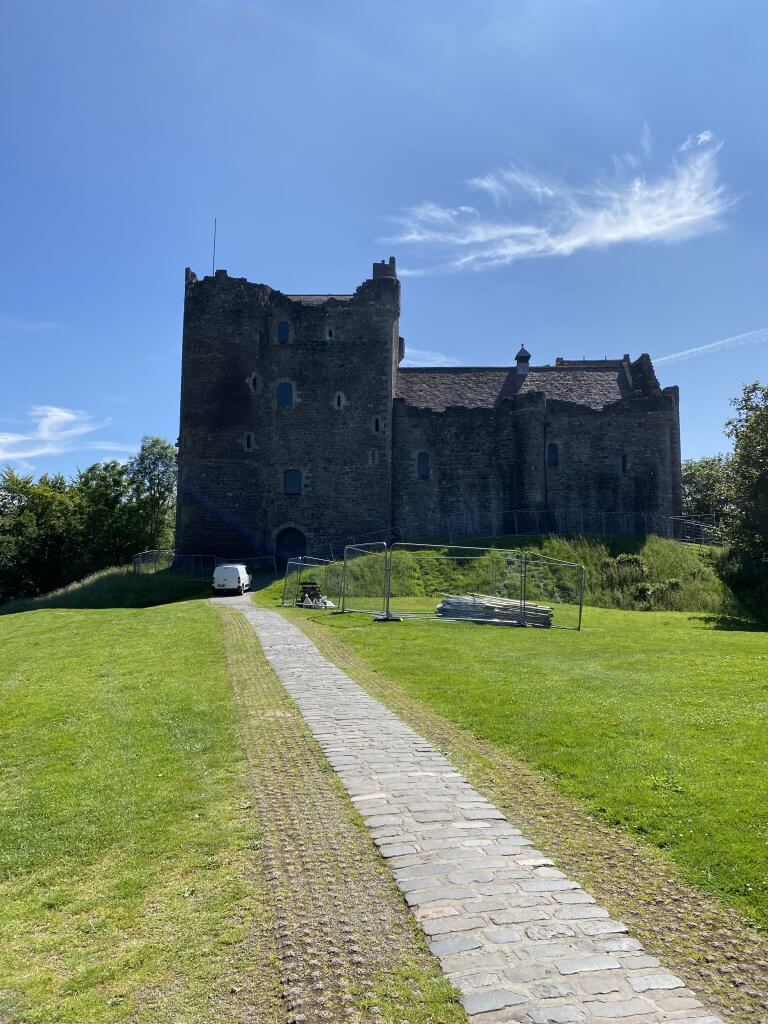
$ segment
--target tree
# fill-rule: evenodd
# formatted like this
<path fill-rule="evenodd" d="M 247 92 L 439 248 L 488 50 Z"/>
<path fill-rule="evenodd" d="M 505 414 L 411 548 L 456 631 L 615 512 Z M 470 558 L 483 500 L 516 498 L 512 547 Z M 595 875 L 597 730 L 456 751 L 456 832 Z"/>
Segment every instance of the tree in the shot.
<path fill-rule="evenodd" d="M 175 447 L 162 438 L 146 435 L 142 439 L 139 451 L 127 464 L 127 478 L 135 505 L 136 525 L 140 541 L 139 548 L 152 549 L 172 546 L 173 539 L 177 469 L 177 457 Z"/>
<path fill-rule="evenodd" d="M 72 580 L 72 568 L 79 545 L 79 514 L 77 498 L 72 489 L 61 476 L 43 476 L 36 484 L 31 476 L 20 476 L 8 466 L 0 475 L 0 602 L 16 597 L 32 595 L 57 588 Z"/>
<path fill-rule="evenodd" d="M 731 401 L 737 413 L 726 423 L 725 432 L 735 443 L 729 471 L 729 488 L 730 508 L 727 523 L 728 536 L 735 550 L 750 559 L 764 570 L 768 568 L 768 387 L 756 381 L 744 386 L 741 395 Z"/>
<path fill-rule="evenodd" d="M 106 567 L 126 563 L 137 549 L 137 530 L 131 508 L 131 490 L 125 465 L 115 460 L 98 463 L 78 472 L 72 486 L 78 497 L 79 509 L 79 539 L 78 550 L 72 568 L 72 579 L 77 579 Z"/>
<path fill-rule="evenodd" d="M 731 460 L 730 456 L 719 454 L 694 460 L 685 460 L 682 465 L 683 499 L 683 514 L 689 517 L 698 518 L 714 514 L 718 520 L 729 510 L 729 475 Z"/>

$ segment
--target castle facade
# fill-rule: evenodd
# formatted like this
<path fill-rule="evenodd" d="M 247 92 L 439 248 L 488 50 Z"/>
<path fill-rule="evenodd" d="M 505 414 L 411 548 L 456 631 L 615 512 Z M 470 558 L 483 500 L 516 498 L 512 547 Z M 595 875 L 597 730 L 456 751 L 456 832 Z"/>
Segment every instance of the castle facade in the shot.
<path fill-rule="evenodd" d="M 187 269 L 185 285 L 176 552 L 239 558 L 264 554 L 324 553 L 332 546 L 373 539 L 487 536 L 516 532 L 644 529 L 667 533 L 669 517 L 680 514 L 681 488 L 678 388 L 660 388 L 649 356 L 593 361 L 557 359 L 554 365 L 531 365 L 530 353 L 521 348 L 512 367 L 403 368 L 404 343 L 399 333 L 400 289 L 394 258 L 373 264 L 372 276 L 349 295 L 291 295 L 219 271 L 200 280 Z"/>

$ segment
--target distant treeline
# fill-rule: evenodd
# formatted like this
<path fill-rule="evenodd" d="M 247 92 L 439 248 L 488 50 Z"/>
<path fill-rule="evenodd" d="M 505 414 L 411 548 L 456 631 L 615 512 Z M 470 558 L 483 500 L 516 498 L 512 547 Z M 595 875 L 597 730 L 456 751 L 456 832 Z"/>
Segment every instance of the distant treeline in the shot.
<path fill-rule="evenodd" d="M 136 551 L 172 545 L 176 478 L 176 448 L 161 438 L 145 436 L 135 457 L 124 463 L 114 460 L 95 464 L 68 479 L 60 474 L 44 474 L 38 479 L 17 473 L 9 467 L 0 473 L 0 603 L 19 597 L 29 597 L 56 589 L 106 567 L 128 563 Z"/>

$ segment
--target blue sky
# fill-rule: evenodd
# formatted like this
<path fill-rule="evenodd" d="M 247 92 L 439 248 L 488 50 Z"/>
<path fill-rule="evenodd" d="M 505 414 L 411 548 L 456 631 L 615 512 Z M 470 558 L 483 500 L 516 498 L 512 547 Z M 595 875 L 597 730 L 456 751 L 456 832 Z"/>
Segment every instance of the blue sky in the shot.
<path fill-rule="evenodd" d="M 289 292 L 350 291 L 369 274 L 371 261 L 394 254 L 403 273 L 403 335 L 412 361 L 508 365 L 523 342 L 537 362 L 651 352 L 663 383 L 681 385 L 684 456 L 693 457 L 725 449 L 721 426 L 742 383 L 768 374 L 766 60 L 768 6 L 761 2 L 568 0 L 389 1 L 133 0 L 28 1 L 5 7 L 0 48 L 0 131 L 3 142 L 2 245 L 0 284 L 0 459 L 27 471 L 64 470 L 133 451 L 143 432 L 176 438 L 184 266 L 209 273 L 213 217 L 218 217 L 218 267 Z"/>

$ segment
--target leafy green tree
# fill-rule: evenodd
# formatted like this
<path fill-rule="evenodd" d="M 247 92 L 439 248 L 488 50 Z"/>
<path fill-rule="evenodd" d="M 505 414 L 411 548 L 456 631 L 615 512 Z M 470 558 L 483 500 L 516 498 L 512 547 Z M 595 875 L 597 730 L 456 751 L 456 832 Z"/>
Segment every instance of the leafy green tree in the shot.
<path fill-rule="evenodd" d="M 756 381 L 744 386 L 741 395 L 731 401 L 736 411 L 726 424 L 726 435 L 733 439 L 734 446 L 729 475 L 730 507 L 727 524 L 728 536 L 735 549 L 748 556 L 761 566 L 768 568 L 768 387 Z"/>
<path fill-rule="evenodd" d="M 127 562 L 136 549 L 138 531 L 131 505 L 131 490 L 125 465 L 115 460 L 98 463 L 78 472 L 72 486 L 78 497 L 79 509 L 79 541 L 77 555 L 72 570 L 72 579 L 77 579 L 103 568 Z"/>
<path fill-rule="evenodd" d="M 128 462 L 126 472 L 133 502 L 138 545 L 134 550 L 159 548 L 172 546 L 173 542 L 177 472 L 177 454 L 173 445 L 161 438 L 145 434 L 138 453 Z"/>
<path fill-rule="evenodd" d="M 0 602 L 51 591 L 108 566 L 128 563 L 135 552 L 145 549 L 172 545 L 176 475 L 176 455 L 174 447 L 160 438 L 146 436 L 136 456 L 126 464 L 113 460 L 96 464 L 80 471 L 71 482 L 60 474 L 41 476 L 36 482 L 32 476 L 20 475 L 9 467 L 0 473 Z"/>
<path fill-rule="evenodd" d="M 42 476 L 36 484 L 31 476 L 21 476 L 8 466 L 0 475 L 0 601 L 49 591 L 69 582 L 79 543 L 79 510 L 76 496 L 61 476 Z"/>
<path fill-rule="evenodd" d="M 685 460 L 682 465 L 683 497 L 683 515 L 694 518 L 703 517 L 713 514 L 719 519 L 729 511 L 729 476 L 731 456 L 719 454 L 694 460 Z"/>

